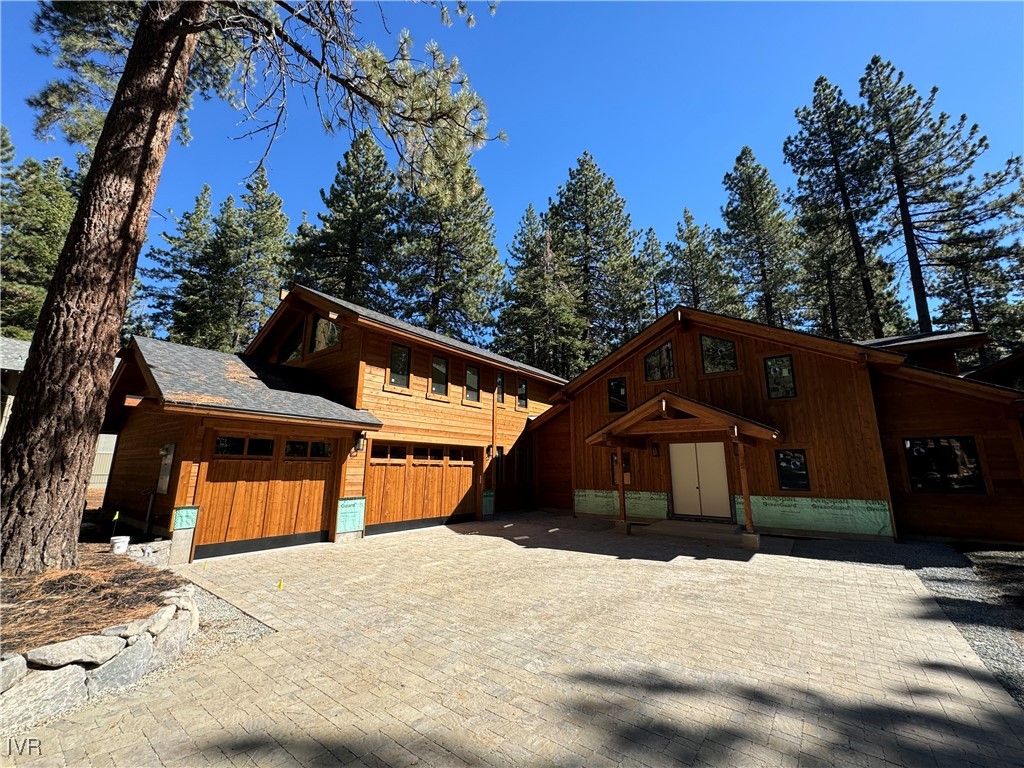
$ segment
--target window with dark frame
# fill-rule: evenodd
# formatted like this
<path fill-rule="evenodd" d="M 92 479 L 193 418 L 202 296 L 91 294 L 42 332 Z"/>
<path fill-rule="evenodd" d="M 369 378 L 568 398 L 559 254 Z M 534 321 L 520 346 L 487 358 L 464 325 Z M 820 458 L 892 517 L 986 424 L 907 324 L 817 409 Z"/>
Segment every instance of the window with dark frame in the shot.
<path fill-rule="evenodd" d="M 309 445 L 308 441 L 287 440 L 285 444 L 285 452 L 284 454 L 286 458 L 304 458 L 308 455 Z"/>
<path fill-rule="evenodd" d="M 520 408 L 528 408 L 528 384 L 527 380 L 523 378 L 519 378 L 517 384 L 517 406 Z"/>
<path fill-rule="evenodd" d="M 319 316 L 315 316 L 308 349 L 310 353 L 316 352 L 336 346 L 340 343 L 340 330 L 338 326 L 326 318 Z"/>
<path fill-rule="evenodd" d="M 463 450 L 460 448 L 449 448 L 449 462 L 459 462 L 463 461 Z"/>
<path fill-rule="evenodd" d="M 432 359 L 431 380 L 431 393 L 436 395 L 447 396 L 448 392 L 448 362 L 447 358 L 435 355 Z"/>
<path fill-rule="evenodd" d="M 496 402 L 503 404 L 505 401 L 505 376 L 504 372 L 498 371 L 496 374 Z"/>
<path fill-rule="evenodd" d="M 411 351 L 409 347 L 397 344 L 392 344 L 389 374 L 389 384 L 396 387 L 408 389 L 410 384 L 410 373 Z"/>
<path fill-rule="evenodd" d="M 767 392 L 769 399 L 791 398 L 797 395 L 791 354 L 764 358 Z"/>
<path fill-rule="evenodd" d="M 302 355 L 302 341 L 304 326 L 303 322 L 299 322 L 282 344 L 279 350 L 277 358 L 278 362 L 286 362 L 301 359 Z"/>
<path fill-rule="evenodd" d="M 627 383 L 626 377 L 616 377 L 608 379 L 608 409 L 609 413 L 614 413 L 625 412 L 628 410 Z"/>
<path fill-rule="evenodd" d="M 221 455 L 239 456 L 244 455 L 245 449 L 245 437 L 240 437 L 217 436 L 215 444 L 214 455 Z"/>
<path fill-rule="evenodd" d="M 247 456 L 265 457 L 272 456 L 274 452 L 274 440 L 269 438 L 249 438 L 247 442 L 246 451 Z"/>
<path fill-rule="evenodd" d="M 624 485 L 628 486 L 632 484 L 631 479 L 631 454 L 628 452 L 623 452 L 622 457 L 622 472 Z M 611 477 L 613 486 L 617 487 L 619 475 L 618 468 L 618 454 L 614 450 L 610 455 Z"/>
<path fill-rule="evenodd" d="M 424 461 L 428 459 L 428 446 L 422 446 L 418 445 L 413 447 L 413 459 L 419 461 Z"/>
<path fill-rule="evenodd" d="M 314 441 L 310 443 L 310 458 L 330 458 L 331 454 L 331 443 L 327 441 Z"/>
<path fill-rule="evenodd" d="M 431 446 L 429 449 L 429 460 L 434 461 L 443 461 L 444 455 L 444 451 L 442 447 L 438 446 Z"/>
<path fill-rule="evenodd" d="M 466 372 L 465 399 L 472 402 L 480 402 L 480 394 L 479 390 L 480 384 L 480 369 L 475 366 L 466 365 Z"/>
<path fill-rule="evenodd" d="M 700 337 L 703 369 L 705 374 L 721 373 L 737 371 L 738 367 L 736 352 L 736 346 L 733 341 L 711 336 L 702 335 Z"/>
<path fill-rule="evenodd" d="M 938 436 L 930 437 L 907 438 L 903 441 L 908 472 L 912 491 L 919 493 L 969 494 L 985 494 L 987 490 L 983 479 L 976 439 L 971 436 Z"/>
<path fill-rule="evenodd" d="M 675 378 L 675 373 L 672 342 L 667 341 L 644 356 L 645 381 L 653 381 Z"/>
<path fill-rule="evenodd" d="M 778 481 L 780 490 L 807 491 L 811 488 L 809 478 L 806 451 L 802 449 L 775 450 L 775 457 Z"/>

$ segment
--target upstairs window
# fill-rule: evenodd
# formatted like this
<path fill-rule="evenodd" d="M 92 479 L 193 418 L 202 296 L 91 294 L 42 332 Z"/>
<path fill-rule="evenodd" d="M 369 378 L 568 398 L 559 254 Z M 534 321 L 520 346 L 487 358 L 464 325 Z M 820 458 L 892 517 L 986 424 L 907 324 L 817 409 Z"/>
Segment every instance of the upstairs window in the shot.
<path fill-rule="evenodd" d="M 465 400 L 473 402 L 479 402 L 480 398 L 480 393 L 479 389 L 480 381 L 480 369 L 475 366 L 466 366 L 465 388 Z"/>
<path fill-rule="evenodd" d="M 499 403 L 504 403 L 505 389 L 505 376 L 504 372 L 498 371 L 496 374 L 496 401 Z"/>
<path fill-rule="evenodd" d="M 520 378 L 517 385 L 517 406 L 520 408 L 528 408 L 528 383 L 526 379 Z"/>
<path fill-rule="evenodd" d="M 942 436 L 904 439 L 905 454 L 912 491 L 925 493 L 982 494 L 987 491 L 982 476 L 976 439 L 969 436 Z"/>
<path fill-rule="evenodd" d="M 791 354 L 764 358 L 764 362 L 768 397 L 771 399 L 796 397 L 796 390 L 792 359 Z"/>
<path fill-rule="evenodd" d="M 411 351 L 409 347 L 397 344 L 392 344 L 389 375 L 389 382 L 391 386 L 402 388 L 409 388 L 410 382 L 410 371 Z"/>
<path fill-rule="evenodd" d="M 280 347 L 277 358 L 279 362 L 287 362 L 301 359 L 302 355 L 302 339 L 304 327 L 301 321 L 290 333 Z"/>
<path fill-rule="evenodd" d="M 338 326 L 326 318 L 317 315 L 314 320 L 312 332 L 310 338 L 308 350 L 311 353 L 337 346 L 340 342 L 340 330 Z"/>
<path fill-rule="evenodd" d="M 649 353 L 644 357 L 645 381 L 655 381 L 675 378 L 674 361 L 671 340 L 663 344 Z"/>
<path fill-rule="evenodd" d="M 716 337 L 701 335 L 701 348 L 704 373 L 708 374 L 738 371 L 735 343 L 729 340 Z"/>
<path fill-rule="evenodd" d="M 616 377 L 608 379 L 608 409 L 609 413 L 616 413 L 628 411 L 627 386 L 627 381 L 625 377 Z"/>
<path fill-rule="evenodd" d="M 448 392 L 448 362 L 447 358 L 437 356 L 433 356 L 432 363 L 431 386 L 431 393 L 436 395 L 447 396 Z"/>

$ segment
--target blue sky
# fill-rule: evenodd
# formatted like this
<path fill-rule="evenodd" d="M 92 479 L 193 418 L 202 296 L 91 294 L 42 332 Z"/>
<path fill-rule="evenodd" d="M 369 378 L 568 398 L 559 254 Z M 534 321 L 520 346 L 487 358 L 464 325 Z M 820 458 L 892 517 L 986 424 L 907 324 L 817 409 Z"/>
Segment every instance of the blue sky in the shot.
<path fill-rule="evenodd" d="M 990 139 L 989 168 L 1024 150 L 1024 3 L 531 3 L 506 1 L 492 18 L 480 7 L 474 30 L 458 22 L 447 30 L 428 6 L 384 3 L 391 35 L 380 31 L 375 3 L 356 5 L 367 19 L 366 33 L 389 51 L 400 28 L 409 27 L 418 46 L 434 38 L 448 55 L 457 55 L 489 108 L 492 127 L 508 133 L 508 143 L 492 142 L 477 154 L 475 163 L 495 211 L 496 241 L 503 256 L 525 207 L 532 202 L 542 210 L 584 149 L 614 179 L 637 228 L 654 227 L 663 241 L 671 237 L 685 205 L 699 221 L 718 225 L 724 194 L 721 183 L 743 145 L 749 145 L 783 189 L 794 182 L 782 158 L 782 141 L 796 129 L 792 111 L 810 101 L 814 79 L 822 73 L 855 98 L 858 78 L 875 52 L 893 61 L 922 92 L 937 84 L 939 108 L 977 122 Z M 239 192 L 265 146 L 257 140 L 240 140 L 239 115 L 221 103 L 199 103 L 192 116 L 193 142 L 187 147 L 171 146 L 154 206 L 159 213 L 187 211 L 203 182 L 211 183 L 216 201 Z M 51 63 L 31 50 L 34 3 L 0 2 L 2 29 L 0 117 L 11 130 L 19 157 L 74 156 L 62 139 L 42 144 L 32 137 L 32 115 L 24 101 L 52 75 Z M 349 135 L 325 136 L 314 114 L 295 99 L 285 135 L 272 149 L 268 167 L 272 188 L 282 196 L 294 229 L 303 212 L 320 210 L 319 189 L 330 184 Z M 151 242 L 169 223 L 154 214 L 150 225 Z"/>

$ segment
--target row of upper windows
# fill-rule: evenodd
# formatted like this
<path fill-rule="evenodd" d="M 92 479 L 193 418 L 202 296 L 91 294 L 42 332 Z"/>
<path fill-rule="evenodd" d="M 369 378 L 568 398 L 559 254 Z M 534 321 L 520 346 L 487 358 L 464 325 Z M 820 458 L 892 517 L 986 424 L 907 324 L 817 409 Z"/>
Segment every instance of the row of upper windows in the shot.
<path fill-rule="evenodd" d="M 402 344 L 392 343 L 387 380 L 390 386 L 409 390 L 411 381 L 412 349 Z M 447 397 L 449 392 L 449 359 L 439 355 L 432 355 L 431 362 L 430 394 Z M 466 364 L 464 400 L 471 402 L 480 402 L 480 367 Z M 528 381 L 524 378 L 517 378 L 516 403 L 519 408 L 528 408 Z M 505 372 L 496 371 L 495 398 L 498 403 L 505 403 Z"/>
<path fill-rule="evenodd" d="M 787 354 L 764 357 L 765 377 L 768 398 L 773 399 L 797 397 L 792 356 Z M 723 373 L 738 371 L 735 343 L 729 340 L 701 335 L 702 365 L 705 374 Z M 675 365 L 671 340 L 667 341 L 644 356 L 644 366 L 645 382 L 675 379 Z M 613 413 L 628 411 L 627 382 L 626 377 L 610 377 L 608 381 L 608 412 Z"/>

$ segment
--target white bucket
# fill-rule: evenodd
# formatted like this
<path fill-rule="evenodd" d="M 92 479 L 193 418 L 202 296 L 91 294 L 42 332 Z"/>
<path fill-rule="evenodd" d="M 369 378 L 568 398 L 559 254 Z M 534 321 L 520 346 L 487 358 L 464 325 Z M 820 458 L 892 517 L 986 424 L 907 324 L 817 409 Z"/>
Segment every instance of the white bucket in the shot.
<path fill-rule="evenodd" d="M 129 536 L 115 536 L 110 539 L 110 552 L 114 554 L 126 554 L 129 546 L 130 538 Z"/>

